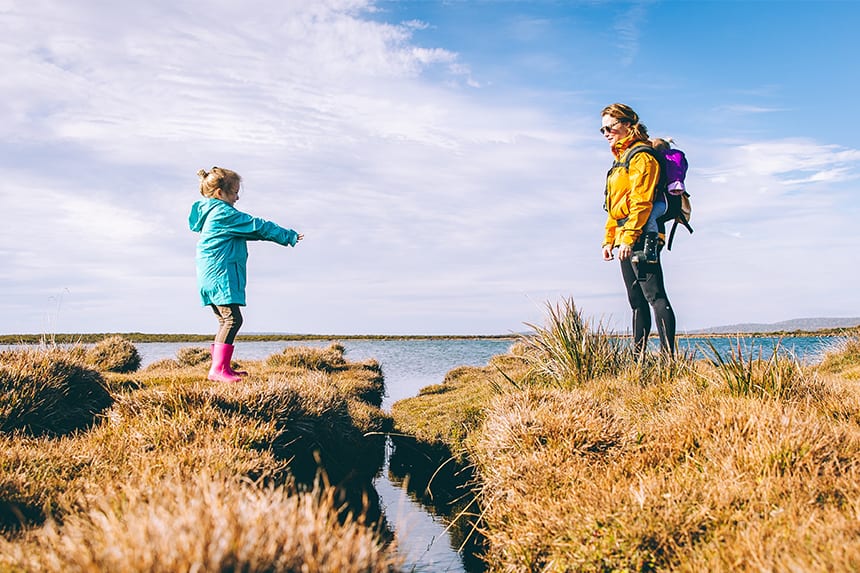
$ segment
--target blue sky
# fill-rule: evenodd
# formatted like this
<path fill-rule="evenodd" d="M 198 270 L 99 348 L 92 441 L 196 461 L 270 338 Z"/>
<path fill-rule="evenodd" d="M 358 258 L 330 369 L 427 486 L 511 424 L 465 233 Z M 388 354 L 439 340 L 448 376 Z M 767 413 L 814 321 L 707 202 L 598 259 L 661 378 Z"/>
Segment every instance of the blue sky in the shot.
<path fill-rule="evenodd" d="M 245 332 L 440 334 L 508 333 L 543 320 L 545 303 L 571 296 L 587 315 L 625 329 L 630 317 L 617 264 L 601 261 L 603 177 L 612 159 L 598 130 L 602 107 L 617 100 L 635 107 L 653 135 L 673 137 L 689 158 L 695 235 L 681 233 L 663 265 L 681 331 L 741 322 L 769 322 L 812 316 L 860 316 L 856 291 L 860 176 L 855 62 L 860 2 L 714 2 L 384 1 L 364 0 L 209 2 L 155 0 L 134 5 L 94 1 L 0 1 L 0 131 L 3 221 L 0 231 L 0 332 L 211 332 L 215 319 L 199 306 L 193 261 L 196 236 L 187 229 L 187 210 L 199 196 L 196 170 L 217 165 L 238 170 L 245 182 L 238 208 L 306 234 L 295 250 L 264 243 L 251 244 Z"/>

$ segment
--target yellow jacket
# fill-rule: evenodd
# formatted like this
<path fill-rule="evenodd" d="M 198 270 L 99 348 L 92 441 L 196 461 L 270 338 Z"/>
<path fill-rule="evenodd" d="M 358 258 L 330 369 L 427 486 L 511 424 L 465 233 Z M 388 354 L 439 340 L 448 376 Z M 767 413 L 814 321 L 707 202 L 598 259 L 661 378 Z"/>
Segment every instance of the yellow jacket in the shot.
<path fill-rule="evenodd" d="M 647 153 L 641 152 L 635 154 L 630 161 L 628 171 L 621 166 L 612 169 L 607 177 L 606 198 L 606 209 L 608 213 L 603 244 L 615 246 L 623 244 L 634 245 L 638 239 L 650 215 L 654 194 L 659 180 L 659 164 L 656 159 Z M 635 141 L 628 137 L 618 142 L 612 150 L 617 160 L 623 162 L 630 149 L 635 145 L 651 145 L 646 141 Z M 624 223 L 619 222 L 626 219 Z"/>

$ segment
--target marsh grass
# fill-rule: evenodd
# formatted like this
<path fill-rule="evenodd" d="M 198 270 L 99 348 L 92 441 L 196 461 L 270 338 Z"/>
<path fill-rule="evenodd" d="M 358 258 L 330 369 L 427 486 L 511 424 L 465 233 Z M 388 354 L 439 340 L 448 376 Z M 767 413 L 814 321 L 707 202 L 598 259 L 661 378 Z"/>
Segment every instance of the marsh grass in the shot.
<path fill-rule="evenodd" d="M 480 479 L 485 532 L 490 544 L 489 558 L 493 571 L 749 571 L 815 570 L 854 571 L 860 564 L 860 539 L 857 535 L 856 511 L 860 493 L 860 429 L 856 399 L 852 422 L 840 422 L 809 399 L 788 401 L 758 396 L 737 396 L 720 382 L 702 386 L 689 376 L 666 384 L 630 385 L 621 379 L 593 381 L 571 390 L 533 388 L 497 397 L 471 443 L 470 455 Z"/>
<path fill-rule="evenodd" d="M 778 342 L 768 357 L 764 358 L 764 350 L 760 345 L 757 352 L 752 347 L 745 348 L 738 337 L 736 344 L 730 348 L 728 355 L 721 354 L 709 339 L 707 343 L 713 360 L 722 379 L 731 393 L 738 396 L 746 396 L 771 397 L 779 399 L 786 399 L 796 394 L 800 386 L 807 382 L 803 364 L 794 355 L 787 355 Z"/>
<path fill-rule="evenodd" d="M 819 370 L 827 373 L 838 374 L 844 377 L 860 378 L 860 336 L 842 337 L 829 349 L 825 353 L 819 366 Z"/>
<path fill-rule="evenodd" d="M 534 332 L 523 336 L 522 341 L 526 348 L 524 355 L 531 360 L 535 372 L 546 377 L 549 381 L 561 387 L 569 387 L 598 377 L 616 375 L 632 362 L 632 350 L 618 337 L 612 335 L 601 321 L 595 322 L 584 317 L 582 312 L 576 307 L 572 299 L 568 298 L 556 304 L 547 303 L 548 314 L 545 327 L 526 323 Z"/>
<path fill-rule="evenodd" d="M 268 368 L 264 361 L 247 363 L 250 376 L 238 384 L 217 384 L 205 380 L 205 366 L 181 367 L 176 360 L 162 366 L 126 374 L 104 373 L 107 385 L 117 388 L 111 405 L 88 428 L 56 437 L 29 437 L 16 432 L 0 434 L 0 524 L 7 532 L 0 544 L 0 571 L 172 571 L 176 570 L 317 571 L 395 571 L 392 548 L 384 548 L 378 511 L 363 503 L 362 490 L 382 464 L 382 449 L 378 438 L 366 438 L 364 434 L 387 429 L 391 421 L 380 409 L 362 399 L 374 369 L 346 364 L 336 373 L 314 370 Z M 62 350 L 52 349 L 44 360 L 49 364 L 74 364 Z M 348 494 L 335 484 L 354 486 L 356 494 Z M 4 369 L 11 360 L 4 353 Z"/>
<path fill-rule="evenodd" d="M 844 345 L 845 356 L 829 356 L 817 370 L 776 348 L 770 355 L 737 346 L 723 356 L 711 345 L 711 360 L 695 360 L 692 352 L 673 357 L 660 353 L 637 358 L 625 354 L 608 369 L 589 366 L 600 356 L 572 304 L 552 308 L 548 328 L 537 332 L 538 345 L 526 343 L 524 353 L 533 364 L 538 356 L 550 363 L 532 383 L 492 396 L 479 425 L 463 440 L 477 476 L 490 571 L 536 571 L 854 571 L 860 568 L 860 538 L 856 524 L 860 499 L 860 389 L 854 380 L 825 375 L 834 368 L 842 374 L 853 362 L 854 345 Z"/>
<path fill-rule="evenodd" d="M 48 347 L 32 350 L 11 351 L 0 354 L 0 433 L 19 432 L 33 436 L 50 435 L 62 435 L 87 428 L 93 424 L 101 413 L 111 406 L 113 399 L 105 381 L 99 373 L 84 366 L 80 361 L 79 349 L 64 350 Z"/>
<path fill-rule="evenodd" d="M 395 402 L 392 406 L 391 414 L 394 419 L 395 433 L 393 438 L 397 444 L 397 434 L 406 434 L 408 442 L 417 441 L 421 448 L 445 453 L 462 462 L 466 455 L 465 439 L 483 420 L 487 405 L 494 396 L 515 389 L 518 384 L 525 384 L 531 373 L 531 364 L 521 356 L 503 355 L 492 358 L 486 367 L 460 366 L 447 373 L 442 383 L 423 387 L 417 396 Z"/>
<path fill-rule="evenodd" d="M 332 372 L 344 368 L 346 364 L 344 357 L 345 348 L 342 344 L 334 342 L 328 348 L 322 349 L 307 347 L 297 347 L 287 346 L 281 353 L 272 355 L 265 360 L 268 367 L 290 367 L 311 370 L 318 370 L 326 372 Z"/>
<path fill-rule="evenodd" d="M 456 368 L 443 383 L 425 388 L 417 397 L 398 402 L 392 409 L 398 430 L 414 435 L 418 444 L 447 444 L 460 453 L 457 462 L 473 468 L 481 517 L 478 523 L 487 541 L 486 559 L 492 572 L 813 571 L 860 571 L 860 388 L 856 374 L 858 344 L 848 343 L 815 366 L 803 364 L 778 348 L 771 354 L 740 348 L 697 361 L 691 351 L 672 358 L 661 353 L 633 356 L 622 346 L 603 345 L 606 331 L 584 319 L 568 300 L 550 308 L 549 321 L 493 362 L 505 368 Z"/>
<path fill-rule="evenodd" d="M 208 364 L 211 360 L 211 352 L 209 348 L 203 347 L 182 347 L 176 351 L 176 360 L 180 366 L 186 367 L 189 366 L 195 366 L 203 364 Z"/>
<path fill-rule="evenodd" d="M 626 356 L 626 361 L 618 374 L 623 380 L 643 386 L 648 385 L 663 385 L 688 375 L 695 370 L 695 350 L 678 351 L 673 355 L 664 352 L 646 353 L 636 357 L 631 353 Z"/>
<path fill-rule="evenodd" d="M 76 502 L 76 511 L 68 511 L 62 525 L 52 521 L 23 537 L 17 544 L 4 544 L 6 562 L 27 571 L 65 572 L 120 571 L 126 572 L 223 571 L 384 572 L 394 571 L 399 561 L 378 544 L 373 531 L 358 520 L 338 521 L 336 501 L 331 489 L 292 494 L 287 489 L 251 483 L 228 476 L 213 476 L 201 473 L 193 475 L 169 474 L 159 480 L 141 484 L 123 484 L 118 488 L 105 487 Z"/>
<path fill-rule="evenodd" d="M 135 372 L 140 367 L 141 358 L 137 349 L 130 341 L 120 336 L 113 336 L 104 339 L 92 346 L 86 353 L 85 358 L 87 363 L 97 370 L 121 373 Z"/>

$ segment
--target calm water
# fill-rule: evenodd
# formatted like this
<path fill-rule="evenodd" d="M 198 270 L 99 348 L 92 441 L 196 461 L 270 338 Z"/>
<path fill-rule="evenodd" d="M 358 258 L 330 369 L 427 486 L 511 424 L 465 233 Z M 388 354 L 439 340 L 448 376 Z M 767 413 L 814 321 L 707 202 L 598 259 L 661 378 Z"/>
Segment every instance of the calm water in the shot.
<path fill-rule="evenodd" d="M 441 382 L 448 371 L 460 365 L 484 366 L 492 356 L 506 352 L 513 341 L 492 339 L 476 340 L 452 340 L 342 340 L 347 360 L 356 361 L 374 358 L 382 365 L 387 391 L 382 407 L 387 410 L 395 401 L 416 395 L 421 387 Z M 397 533 L 399 543 L 408 563 L 417 571 L 470 573 L 445 530 L 447 524 L 445 518 L 434 514 L 410 497 L 405 488 L 391 480 L 386 467 L 374 482 L 390 525 Z M 805 362 L 815 363 L 825 350 L 837 343 L 838 339 L 817 337 L 758 337 L 752 338 L 692 338 L 679 340 L 679 349 L 695 352 L 699 357 L 712 353 L 709 343 L 724 357 L 740 345 L 743 355 L 768 358 L 776 347 L 782 353 L 788 353 Z M 237 360 L 258 360 L 280 352 L 287 346 L 328 346 L 330 341 L 238 342 L 235 356 Z M 162 358 L 174 358 L 179 348 L 207 344 L 191 343 L 136 343 L 144 366 Z"/>

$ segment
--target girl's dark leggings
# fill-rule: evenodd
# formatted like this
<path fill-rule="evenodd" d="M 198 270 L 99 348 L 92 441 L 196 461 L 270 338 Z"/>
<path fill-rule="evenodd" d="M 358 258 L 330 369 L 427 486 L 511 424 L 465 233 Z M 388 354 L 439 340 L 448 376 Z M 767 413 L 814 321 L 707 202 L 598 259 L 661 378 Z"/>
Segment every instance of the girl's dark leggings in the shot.
<path fill-rule="evenodd" d="M 651 309 L 653 308 L 657 330 L 660 340 L 661 350 L 674 356 L 675 345 L 676 323 L 674 312 L 666 294 L 661 263 L 641 263 L 645 267 L 644 278 L 637 278 L 637 265 L 628 259 L 620 261 L 622 275 L 627 291 L 628 298 L 633 314 L 632 322 L 634 347 L 638 355 L 644 350 L 651 327 Z"/>
<path fill-rule="evenodd" d="M 241 314 L 239 305 L 234 304 L 222 306 L 211 304 L 210 306 L 213 310 L 218 320 L 219 328 L 214 340 L 216 343 L 233 344 L 235 337 L 242 325 L 243 319 Z"/>

